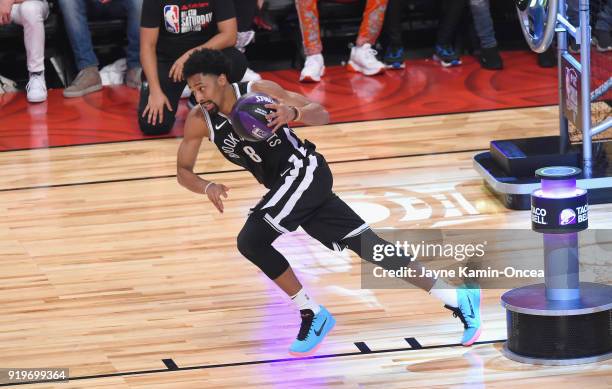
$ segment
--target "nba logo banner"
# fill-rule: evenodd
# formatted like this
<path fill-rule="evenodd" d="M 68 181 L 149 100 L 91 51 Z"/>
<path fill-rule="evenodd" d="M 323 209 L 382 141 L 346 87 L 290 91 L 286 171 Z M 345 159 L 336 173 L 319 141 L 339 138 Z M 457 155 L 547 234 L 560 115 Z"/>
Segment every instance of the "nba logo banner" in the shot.
<path fill-rule="evenodd" d="M 180 33 L 180 26 L 179 9 L 178 5 L 165 5 L 164 8 L 164 12 L 165 26 L 167 31 L 171 33 L 178 34 Z"/>

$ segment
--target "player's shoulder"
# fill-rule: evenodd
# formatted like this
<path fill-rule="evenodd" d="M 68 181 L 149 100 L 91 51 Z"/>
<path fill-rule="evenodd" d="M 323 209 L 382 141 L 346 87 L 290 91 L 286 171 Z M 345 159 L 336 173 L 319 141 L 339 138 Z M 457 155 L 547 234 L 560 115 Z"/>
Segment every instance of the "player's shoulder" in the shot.
<path fill-rule="evenodd" d="M 196 105 L 189 111 L 185 123 L 184 131 L 186 138 L 187 136 L 202 137 L 208 137 L 209 132 L 208 123 L 200 106 Z"/>
<path fill-rule="evenodd" d="M 273 81 L 267 80 L 258 80 L 256 81 L 252 81 L 249 86 L 249 89 L 251 92 L 262 93 L 266 94 L 271 92 L 276 91 L 280 88 L 280 85 Z"/>

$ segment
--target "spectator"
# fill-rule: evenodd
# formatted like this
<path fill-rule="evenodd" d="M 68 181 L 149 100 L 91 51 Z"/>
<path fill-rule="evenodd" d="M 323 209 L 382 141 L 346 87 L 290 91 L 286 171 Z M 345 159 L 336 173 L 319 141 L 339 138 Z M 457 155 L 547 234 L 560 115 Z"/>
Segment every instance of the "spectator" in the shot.
<path fill-rule="evenodd" d="M 45 39 L 44 20 L 48 17 L 49 11 L 48 3 L 44 0 L 0 0 L 0 25 L 5 25 L 12 22 L 23 26 L 24 34 L 24 44 L 26 49 L 27 63 L 29 74 L 29 79 L 26 89 L 27 100 L 30 102 L 44 102 L 47 98 L 47 91 L 44 73 L 44 55 Z"/>
<path fill-rule="evenodd" d="M 388 0 L 367 0 L 356 44 L 351 50 L 350 59 L 348 65 L 349 70 L 360 72 L 368 76 L 378 74 L 384 71 L 385 67 L 383 63 L 377 60 L 375 51 L 372 47 L 379 35 L 383 25 L 385 12 Z M 306 58 L 305 64 L 300 76 L 300 81 L 319 82 L 325 70 L 320 33 L 317 0 L 296 0 L 296 6 L 298 13 Z"/>
<path fill-rule="evenodd" d="M 259 7 L 258 0 L 234 0 L 236 10 L 237 26 L 238 30 L 236 48 L 240 51 L 244 53 L 246 46 L 254 40 L 255 34 L 254 30 L 251 28 L 258 8 Z M 260 75 L 247 67 L 246 71 L 242 80 L 240 81 L 256 81 L 261 79 Z"/>
<path fill-rule="evenodd" d="M 482 68 L 493 70 L 498 70 L 503 68 L 503 61 L 499 53 L 498 45 L 496 40 L 492 17 L 490 11 L 490 4 L 489 0 L 469 0 L 474 23 L 475 30 L 480 42 L 479 61 Z"/>
<path fill-rule="evenodd" d="M 480 42 L 479 62 L 483 68 L 493 70 L 499 70 L 503 68 L 503 61 L 500 55 L 495 35 L 494 27 L 490 9 L 490 0 L 469 0 L 475 29 Z M 545 68 L 556 66 L 556 51 L 552 47 L 543 53 L 538 54 L 538 65 Z"/>
<path fill-rule="evenodd" d="M 401 17 L 405 3 L 401 0 L 389 0 L 385 16 L 384 29 L 385 34 L 388 41 L 383 60 L 387 68 L 394 69 L 401 69 L 405 67 L 405 58 L 402 37 L 402 32 Z"/>
<path fill-rule="evenodd" d="M 175 120 L 175 115 L 182 92 L 186 85 L 182 72 L 184 64 L 193 51 L 203 48 L 222 50 L 232 63 L 229 82 L 237 82 L 241 80 L 246 70 L 246 58 L 235 46 L 237 42 L 237 22 L 233 2 L 225 0 L 209 0 L 205 2 L 193 0 L 144 0 L 141 23 L 141 60 L 146 81 L 141 89 L 138 112 L 140 129 L 144 134 L 151 135 L 165 134 L 171 131 Z"/>
<path fill-rule="evenodd" d="M 438 29 L 437 40 L 435 47 L 434 59 L 440 62 L 443 67 L 457 66 L 462 64 L 461 60 L 454 47 L 454 43 L 457 32 L 463 17 L 466 4 L 464 0 L 446 0 L 442 2 L 443 9 Z"/>
<path fill-rule="evenodd" d="M 63 94 L 65 98 L 80 97 L 102 89 L 102 83 L 98 68 L 98 60 L 93 50 L 93 46 L 88 25 L 88 17 L 99 19 L 121 18 L 127 20 L 127 33 L 128 45 L 126 53 L 128 68 L 125 79 L 126 86 L 139 89 L 141 69 L 139 59 L 139 22 L 142 0 L 59 0 L 59 4 L 76 63 L 79 72 L 69 87 L 64 90 Z"/>
<path fill-rule="evenodd" d="M 597 16 L 593 38 L 593 40 L 596 45 L 597 50 L 601 52 L 612 51 L 612 0 L 605 1 Z"/>
<path fill-rule="evenodd" d="M 611 34 L 612 28 L 612 0 L 600 1 L 601 7 L 595 18 L 595 24 L 592 38 L 597 50 L 601 52 L 612 51 L 612 38 Z M 567 8 L 568 19 L 574 26 L 579 26 L 579 0 L 568 0 L 568 10 Z M 571 38 L 570 43 L 571 52 L 579 53 L 579 46 Z"/>

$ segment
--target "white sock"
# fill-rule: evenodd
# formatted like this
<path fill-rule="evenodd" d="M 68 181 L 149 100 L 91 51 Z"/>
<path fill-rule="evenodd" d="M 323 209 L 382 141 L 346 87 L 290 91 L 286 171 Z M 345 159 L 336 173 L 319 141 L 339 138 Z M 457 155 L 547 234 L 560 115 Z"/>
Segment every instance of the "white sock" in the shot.
<path fill-rule="evenodd" d="M 443 303 L 452 307 L 458 307 L 457 296 L 456 289 L 445 282 L 441 279 L 437 279 L 429 293 L 443 302 Z"/>
<path fill-rule="evenodd" d="M 290 297 L 299 310 L 308 309 L 312 310 L 315 315 L 319 313 L 321 307 L 313 299 L 308 296 L 304 288 L 302 288 L 297 294 Z"/>

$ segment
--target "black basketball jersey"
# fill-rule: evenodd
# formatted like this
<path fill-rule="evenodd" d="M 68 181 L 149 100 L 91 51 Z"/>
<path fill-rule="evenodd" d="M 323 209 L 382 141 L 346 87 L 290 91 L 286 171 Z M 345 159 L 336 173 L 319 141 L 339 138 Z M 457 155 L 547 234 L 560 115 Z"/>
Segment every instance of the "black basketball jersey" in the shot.
<path fill-rule="evenodd" d="M 220 112 L 212 114 L 202 108 L 209 130 L 209 138 L 217 147 L 227 160 L 246 169 L 261 183 L 267 188 L 271 188 L 275 181 L 279 179 L 284 172 L 291 168 L 290 159 L 303 159 L 314 150 L 314 146 L 309 141 L 307 146 L 299 139 L 287 125 L 280 128 L 268 139 L 258 142 L 250 142 L 240 137 L 234 130 L 230 118 Z M 237 99 L 250 91 L 250 82 L 248 83 L 236 83 L 232 84 Z"/>

